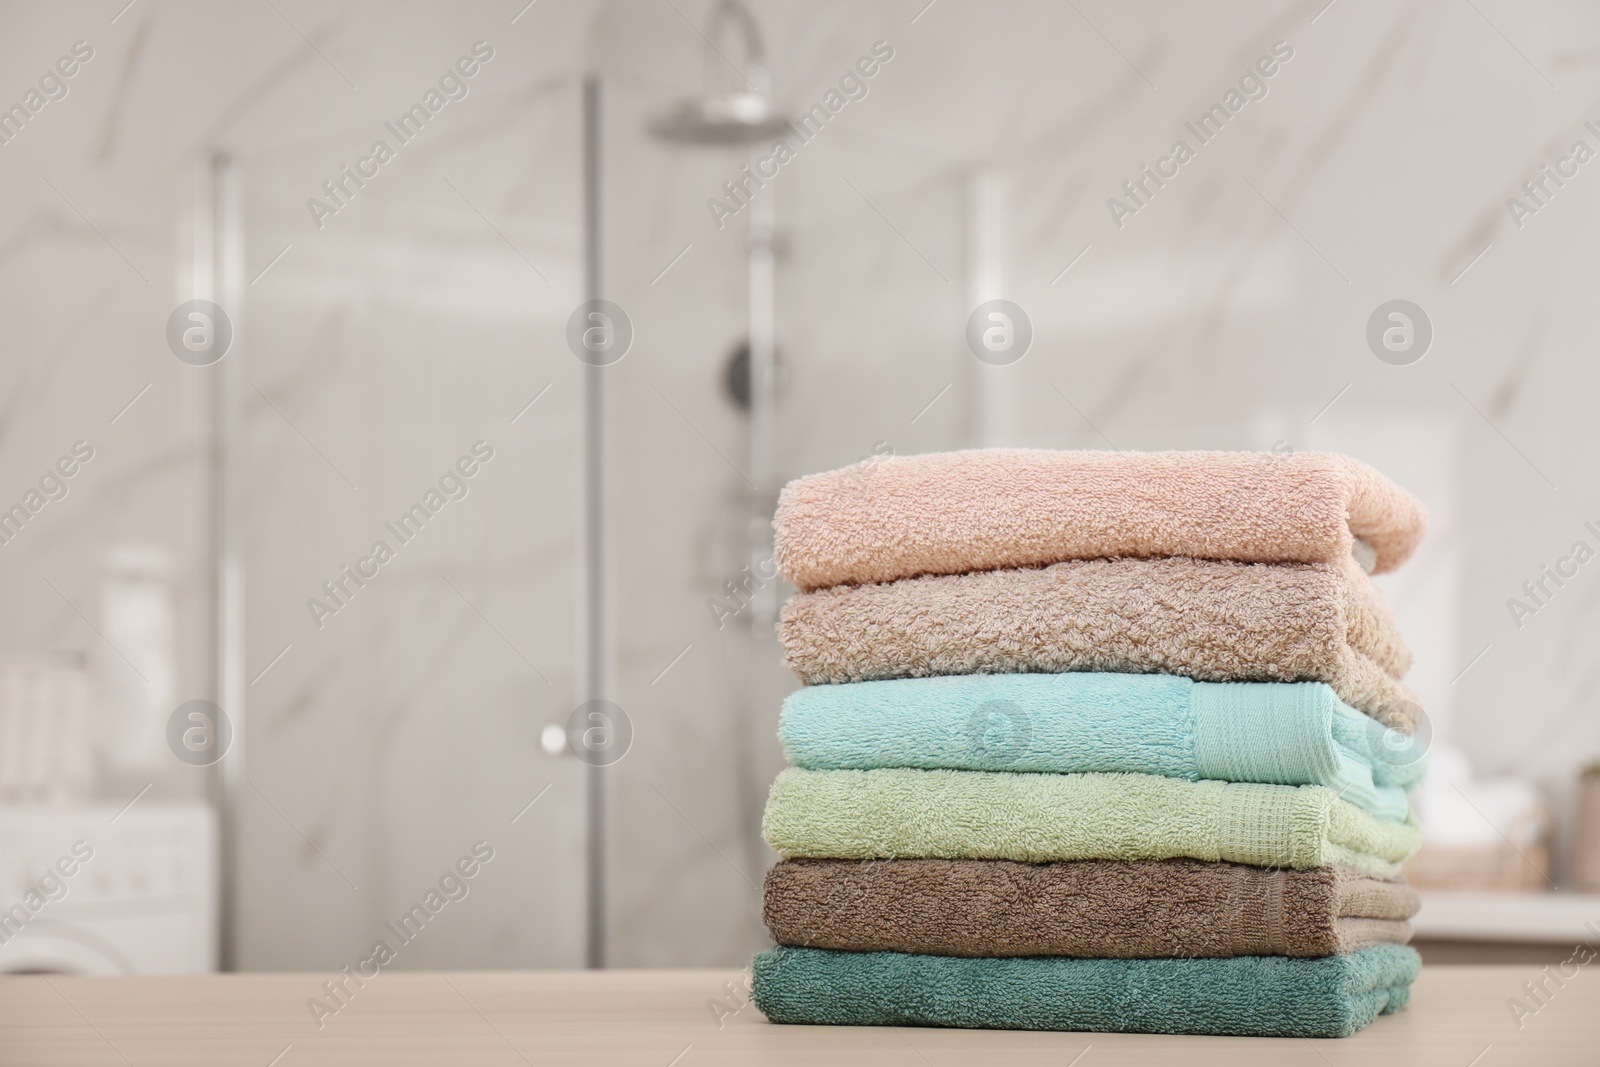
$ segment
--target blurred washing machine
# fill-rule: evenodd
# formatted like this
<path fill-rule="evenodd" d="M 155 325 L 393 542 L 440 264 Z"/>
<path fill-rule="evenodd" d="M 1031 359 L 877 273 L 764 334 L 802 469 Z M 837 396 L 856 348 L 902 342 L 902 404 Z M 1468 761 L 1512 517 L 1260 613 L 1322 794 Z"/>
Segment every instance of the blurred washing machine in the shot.
<path fill-rule="evenodd" d="M 217 969 L 217 834 L 214 813 L 205 803 L 138 800 L 123 811 L 118 805 L 0 805 L 0 973 L 60 973 L 90 975 L 199 973 Z"/>

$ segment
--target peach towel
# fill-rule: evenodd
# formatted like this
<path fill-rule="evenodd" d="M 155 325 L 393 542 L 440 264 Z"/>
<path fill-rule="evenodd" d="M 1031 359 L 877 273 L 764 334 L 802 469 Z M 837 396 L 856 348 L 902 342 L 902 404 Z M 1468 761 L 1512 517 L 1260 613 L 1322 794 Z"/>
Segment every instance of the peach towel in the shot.
<path fill-rule="evenodd" d="M 783 488 L 775 519 L 776 559 L 784 577 L 804 591 L 845 583 L 885 582 L 920 575 L 1037 566 L 1078 559 L 1181 556 L 1249 562 L 1336 563 L 1350 558 L 1358 538 L 1375 557 L 1372 573 L 1394 570 L 1413 552 L 1425 533 L 1425 512 L 1415 498 L 1368 465 L 1337 453 L 1165 452 L 1140 453 L 989 449 L 870 459 L 848 468 L 800 477 Z"/>

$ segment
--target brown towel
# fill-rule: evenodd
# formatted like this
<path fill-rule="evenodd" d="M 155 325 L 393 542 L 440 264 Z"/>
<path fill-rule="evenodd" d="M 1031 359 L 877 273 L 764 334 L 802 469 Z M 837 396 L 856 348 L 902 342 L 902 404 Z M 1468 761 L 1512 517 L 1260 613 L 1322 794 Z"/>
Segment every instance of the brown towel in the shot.
<path fill-rule="evenodd" d="M 891 581 L 913 576 L 1044 565 L 1074 559 L 1183 556 L 1252 562 L 1338 563 L 1356 551 L 1368 557 L 1376 574 L 1395 569 L 1413 552 L 1425 533 L 1425 511 L 1416 499 L 1368 465 L 1336 453 L 1163 452 L 1149 453 L 991 449 L 871 459 L 851 467 L 802 477 L 784 487 L 775 518 L 776 557 L 784 576 L 804 591 L 837 584 Z"/>
<path fill-rule="evenodd" d="M 1129 862 L 1093 861 L 1033 865 L 1006 861 L 912 859 L 879 861 L 785 860 L 768 870 L 764 890 L 764 921 L 778 944 L 852 951 L 885 951 L 965 957 L 1058 956 L 1105 958 L 1225 957 L 1250 955 L 1327 956 L 1411 939 L 1409 919 L 1420 907 L 1416 891 L 1402 881 L 1382 881 L 1345 868 L 1325 867 L 1296 871 L 1187 860 Z"/>
<path fill-rule="evenodd" d="M 1398 681 L 1411 662 L 1380 592 L 1354 564 L 1247 564 L 1183 558 L 1072 561 L 1041 568 L 929 576 L 873 585 L 837 586 L 791 597 L 783 610 L 780 632 L 788 666 L 809 684 L 976 673 L 1099 671 L 1180 674 L 1202 681 L 1321 681 L 1330 685 L 1346 703 L 1403 732 L 1413 732 L 1422 712 L 1415 695 Z"/>

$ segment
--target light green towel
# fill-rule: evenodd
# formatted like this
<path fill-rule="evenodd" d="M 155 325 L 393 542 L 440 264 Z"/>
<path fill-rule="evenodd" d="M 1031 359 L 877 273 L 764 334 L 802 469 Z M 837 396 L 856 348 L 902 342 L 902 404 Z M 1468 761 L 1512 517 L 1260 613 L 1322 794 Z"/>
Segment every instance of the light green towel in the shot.
<path fill-rule="evenodd" d="M 1277 957 L 1135 960 L 1046 957 L 961 958 L 881 952 L 863 953 L 781 947 L 758 954 L 753 961 L 753 1002 L 776 1023 L 950 1027 L 1298 1037 L 1343 1037 L 1362 1029 L 1378 1016 L 1403 1009 L 1421 962 L 1414 949 L 1386 944 L 1350 954 L 1308 959 Z M 1151 1057 L 1151 1062 L 1184 1062 L 1184 1056 Z"/>
<path fill-rule="evenodd" d="M 1139 774 L 1051 774 L 903 769 L 812 771 L 788 767 L 774 781 L 763 820 L 765 841 L 784 858 L 966 858 L 1042 862 L 1090 859 L 1136 860 L 1184 857 L 1271 867 L 1349 866 L 1381 877 L 1393 877 L 1420 842 L 1415 824 L 1379 820 L 1349 804 L 1325 787 L 1182 780 Z"/>

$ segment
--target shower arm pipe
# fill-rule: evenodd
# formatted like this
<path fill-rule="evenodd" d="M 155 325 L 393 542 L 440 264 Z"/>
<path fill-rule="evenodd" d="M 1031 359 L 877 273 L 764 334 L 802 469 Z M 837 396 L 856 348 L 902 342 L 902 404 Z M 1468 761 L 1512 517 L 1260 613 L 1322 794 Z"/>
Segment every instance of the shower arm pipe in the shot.
<path fill-rule="evenodd" d="M 741 76 L 748 86 L 763 95 L 770 93 L 771 82 L 759 29 L 752 14 L 740 0 L 723 0 L 713 12 L 705 37 L 706 44 L 703 53 L 706 70 L 705 82 L 708 87 L 717 83 L 725 70 L 732 65 L 717 46 L 728 25 L 736 26 L 744 46 L 745 70 Z"/>

